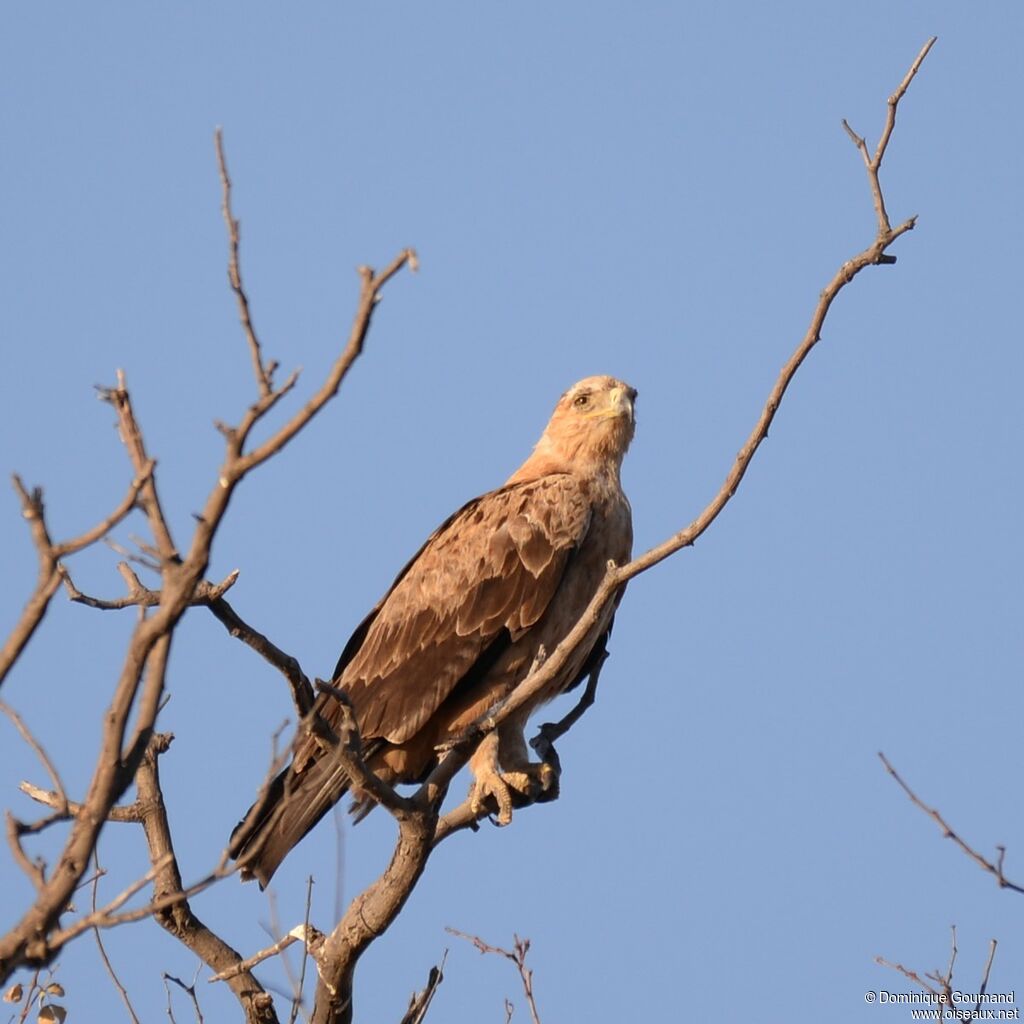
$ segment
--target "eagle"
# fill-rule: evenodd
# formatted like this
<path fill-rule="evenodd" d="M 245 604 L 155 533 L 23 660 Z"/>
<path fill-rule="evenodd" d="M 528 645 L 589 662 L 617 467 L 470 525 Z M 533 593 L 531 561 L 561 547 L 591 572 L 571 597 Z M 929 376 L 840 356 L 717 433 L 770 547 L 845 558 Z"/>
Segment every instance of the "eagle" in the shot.
<path fill-rule="evenodd" d="M 620 467 L 634 434 L 636 389 L 611 376 L 591 376 L 563 393 L 534 451 L 505 484 L 466 503 L 435 530 L 351 636 L 338 661 L 331 688 L 344 693 L 360 733 L 365 764 L 389 784 L 422 782 L 438 762 L 441 749 L 513 692 L 571 630 L 595 594 L 611 563 L 628 562 L 632 547 L 631 507 L 621 486 Z M 244 861 L 241 876 L 265 887 L 286 855 L 348 790 L 351 780 L 312 731 L 298 739 L 290 765 L 274 779 L 231 836 L 230 854 Z M 524 732 L 531 711 L 582 681 L 604 648 L 621 591 L 546 688 L 487 734 L 470 758 L 473 807 L 480 810 L 497 804 L 500 824 L 510 821 L 513 791 L 537 796 L 553 785 L 553 769 L 529 760 Z M 335 731 L 346 714 L 336 694 L 324 690 L 312 709 Z"/>

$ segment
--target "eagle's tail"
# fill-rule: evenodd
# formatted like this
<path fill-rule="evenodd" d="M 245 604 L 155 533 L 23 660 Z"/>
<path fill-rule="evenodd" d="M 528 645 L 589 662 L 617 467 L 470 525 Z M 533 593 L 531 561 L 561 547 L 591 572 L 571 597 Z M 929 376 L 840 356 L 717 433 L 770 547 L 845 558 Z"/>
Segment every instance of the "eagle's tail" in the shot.
<path fill-rule="evenodd" d="M 257 879 L 261 889 L 265 888 L 286 855 L 342 797 L 350 785 L 349 776 L 329 757 L 322 757 L 296 777 L 290 766 L 277 776 L 232 832 L 229 847 L 231 858 L 242 861 L 241 876 L 243 881 Z"/>

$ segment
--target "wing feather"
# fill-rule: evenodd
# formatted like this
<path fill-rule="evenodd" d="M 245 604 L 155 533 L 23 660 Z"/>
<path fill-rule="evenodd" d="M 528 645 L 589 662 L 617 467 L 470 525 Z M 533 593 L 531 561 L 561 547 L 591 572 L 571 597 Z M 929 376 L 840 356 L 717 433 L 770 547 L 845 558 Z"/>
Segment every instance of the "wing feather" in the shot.
<path fill-rule="evenodd" d="M 471 501 L 441 526 L 401 573 L 384 599 L 357 631 L 340 661 L 336 677 L 352 700 L 364 739 L 382 737 L 398 745 L 415 735 L 503 629 L 516 638 L 540 619 L 559 585 L 569 559 L 586 536 L 591 517 L 590 504 L 576 479 L 567 474 L 555 474 L 533 481 L 513 484 Z"/>

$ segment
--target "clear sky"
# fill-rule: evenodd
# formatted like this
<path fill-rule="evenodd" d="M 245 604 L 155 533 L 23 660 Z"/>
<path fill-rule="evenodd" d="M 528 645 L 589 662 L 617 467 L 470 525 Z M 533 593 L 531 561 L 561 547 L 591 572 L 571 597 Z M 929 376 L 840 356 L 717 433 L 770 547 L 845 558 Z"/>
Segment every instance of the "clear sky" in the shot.
<path fill-rule="evenodd" d="M 503 1019 L 505 994 L 523 1008 L 513 968 L 445 934 L 447 924 L 500 944 L 528 935 L 543 1022 L 646 1019 L 906 1021 L 907 1009 L 865 1005 L 864 991 L 909 986 L 872 962 L 877 953 L 925 971 L 946 964 L 950 923 L 959 925 L 959 986 L 976 986 L 990 938 L 1001 941 L 989 988 L 1024 990 L 1024 905 L 959 853 L 882 772 L 878 749 L 985 854 L 1006 843 L 1008 875 L 1024 879 L 1024 829 L 1015 800 L 1021 769 L 1021 379 L 1021 8 L 1018 3 L 787 3 L 349 4 L 7 5 L 0 17 L 0 346 L 0 466 L 45 486 L 54 533 L 73 534 L 114 506 L 129 476 L 107 409 L 91 390 L 125 368 L 179 539 L 212 483 L 222 447 L 211 421 L 238 417 L 254 388 L 229 289 L 212 136 L 222 124 L 242 222 L 245 275 L 266 349 L 313 390 L 333 358 L 353 311 L 358 263 L 384 264 L 405 244 L 418 247 L 423 271 L 390 284 L 365 353 L 336 403 L 290 450 L 243 486 L 214 551 L 213 578 L 241 569 L 234 605 L 314 674 L 328 675 L 350 631 L 428 532 L 465 499 L 501 483 L 529 451 L 560 392 L 583 375 L 613 373 L 639 388 L 639 430 L 624 473 L 641 549 L 689 521 L 715 492 L 828 279 L 875 231 L 862 165 L 839 120 L 876 139 L 889 95 L 928 36 L 940 38 L 905 102 L 883 174 L 893 220 L 919 213 L 919 228 L 896 244 L 897 266 L 869 269 L 841 296 L 736 499 L 700 544 L 631 584 L 620 612 L 598 704 L 562 745 L 562 799 L 443 846 L 398 923 L 365 959 L 357 993 L 360 1020 L 393 1021 L 447 946 L 448 971 L 429 1019 L 454 1024 Z M 177 736 L 162 768 L 183 871 L 191 879 L 207 871 L 262 778 L 272 731 L 292 712 L 283 681 L 201 610 L 189 614 L 175 641 L 163 728 Z M 80 795 L 131 618 L 72 606 L 60 597 L 3 696 L 25 715 Z M 108 934 L 110 951 L 144 1021 L 165 1015 L 161 971 L 191 978 L 197 961 L 151 922 Z M 330 928 L 336 900 L 335 833 L 328 820 L 291 855 L 273 882 L 282 927 L 301 920 L 305 877 L 315 875 L 313 923 Z M 246 953 L 266 943 L 267 897 L 233 879 L 195 901 L 196 913 Z M 34 581 L 35 561 L 13 494 L 0 501 L 0 623 L 11 624 Z M 71 948 L 58 969 L 75 1021 L 124 1016 L 88 936 Z M 343 836 L 342 894 L 349 896 L 384 866 L 393 828 L 380 812 Z M 32 815 L 16 783 L 42 774 L 6 721 L 0 721 L 0 805 Z M 105 833 L 106 896 L 146 870 L 142 836 L 127 825 Z M 80 587 L 109 597 L 120 593 L 114 553 L 101 548 L 72 563 Z M 0 925 L 19 916 L 31 891 L 5 851 L 0 851 Z M 200 992 L 207 1020 L 234 1020 L 233 999 L 209 985 Z"/>

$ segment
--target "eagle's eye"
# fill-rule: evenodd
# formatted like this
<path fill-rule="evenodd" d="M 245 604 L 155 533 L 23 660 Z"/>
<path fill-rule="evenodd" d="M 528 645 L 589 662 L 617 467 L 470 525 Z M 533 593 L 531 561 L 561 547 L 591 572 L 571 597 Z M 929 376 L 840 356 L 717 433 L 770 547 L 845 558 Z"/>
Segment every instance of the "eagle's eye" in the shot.
<path fill-rule="evenodd" d="M 582 408 L 588 405 L 590 400 L 590 394 L 584 393 L 577 396 L 574 400 L 574 407 Z"/>

